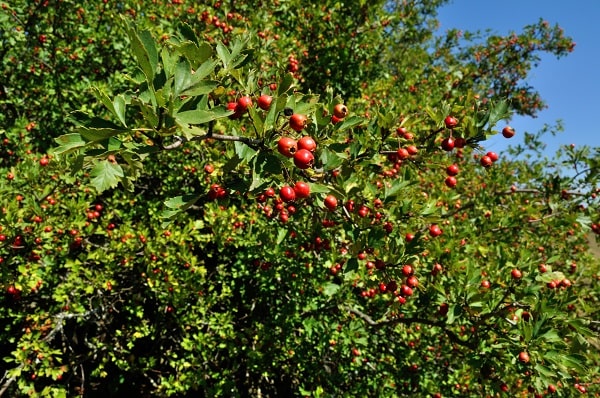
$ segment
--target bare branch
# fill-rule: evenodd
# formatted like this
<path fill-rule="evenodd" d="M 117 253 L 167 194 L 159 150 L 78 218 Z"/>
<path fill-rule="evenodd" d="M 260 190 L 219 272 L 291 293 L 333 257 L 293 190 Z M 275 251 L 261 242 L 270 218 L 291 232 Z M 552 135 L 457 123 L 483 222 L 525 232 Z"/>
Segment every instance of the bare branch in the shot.
<path fill-rule="evenodd" d="M 213 139 L 221 141 L 236 141 L 241 142 L 249 146 L 253 147 L 257 147 L 263 144 L 263 140 L 258 139 L 254 139 L 246 137 L 228 135 L 218 134 L 213 133 L 211 134 L 208 133 L 203 135 L 194 137 L 192 139 L 188 139 L 184 137 L 179 136 L 175 136 L 175 141 L 169 145 L 165 145 L 161 148 L 164 150 L 172 150 L 178 148 L 188 142 L 196 141 L 200 141 L 208 139 Z"/>

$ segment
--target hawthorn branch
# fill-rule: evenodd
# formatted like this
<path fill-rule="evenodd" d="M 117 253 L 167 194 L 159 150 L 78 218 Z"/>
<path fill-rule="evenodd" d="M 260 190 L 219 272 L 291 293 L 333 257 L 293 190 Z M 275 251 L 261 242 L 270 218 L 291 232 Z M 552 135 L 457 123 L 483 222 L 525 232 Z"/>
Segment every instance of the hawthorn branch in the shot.
<path fill-rule="evenodd" d="M 211 133 L 208 133 L 203 135 L 194 137 L 192 139 L 188 139 L 185 137 L 175 136 L 175 140 L 172 144 L 162 146 L 162 150 L 173 150 L 183 145 L 188 142 L 200 141 L 208 139 L 212 139 L 222 141 L 241 142 L 251 147 L 259 147 L 263 144 L 263 140 L 259 139 L 254 139 L 247 137 L 236 136 Z"/>
<path fill-rule="evenodd" d="M 389 324 L 408 324 L 417 323 L 440 327 L 447 335 L 451 342 L 468 348 L 472 350 L 476 350 L 476 343 L 468 340 L 463 340 L 454 332 L 446 328 L 444 322 L 421 318 L 414 317 L 406 318 L 399 318 L 376 321 L 370 316 L 355 308 L 349 307 L 342 307 L 347 311 L 357 316 L 362 319 L 371 326 L 378 327 Z"/>

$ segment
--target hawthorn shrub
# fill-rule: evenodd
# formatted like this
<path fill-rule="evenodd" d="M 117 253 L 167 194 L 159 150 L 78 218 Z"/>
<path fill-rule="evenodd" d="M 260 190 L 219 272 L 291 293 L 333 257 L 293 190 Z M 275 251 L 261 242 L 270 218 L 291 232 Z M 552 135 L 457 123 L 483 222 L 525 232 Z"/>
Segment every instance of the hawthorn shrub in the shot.
<path fill-rule="evenodd" d="M 565 146 L 551 159 L 543 157 L 544 137 L 561 127 L 549 126 L 538 133 L 515 132 L 505 125 L 512 112 L 534 115 L 543 105 L 533 88 L 519 86 L 541 50 L 561 56 L 573 48 L 572 41 L 542 21 L 506 38 L 491 36 L 483 42 L 453 31 L 434 37 L 435 9 L 444 2 L 370 2 L 350 11 L 336 2 L 300 7 L 301 2 L 213 2 L 211 7 L 171 2 L 72 3 L 65 0 L 3 6 L 1 25 L 16 35 L 2 37 L 3 69 L 7 70 L 0 105 L 3 109 L 1 172 L 0 271 L 2 330 L 0 395 L 19 396 L 360 396 L 525 396 L 599 394 L 598 286 L 599 262 L 589 251 L 588 240 L 600 232 L 598 176 L 600 151 L 596 148 Z M 505 154 L 489 153 L 481 145 L 493 134 L 524 137 Z M 100 44 L 85 51 L 77 43 Z M 31 72 L 34 65 L 44 65 L 45 72 Z"/>

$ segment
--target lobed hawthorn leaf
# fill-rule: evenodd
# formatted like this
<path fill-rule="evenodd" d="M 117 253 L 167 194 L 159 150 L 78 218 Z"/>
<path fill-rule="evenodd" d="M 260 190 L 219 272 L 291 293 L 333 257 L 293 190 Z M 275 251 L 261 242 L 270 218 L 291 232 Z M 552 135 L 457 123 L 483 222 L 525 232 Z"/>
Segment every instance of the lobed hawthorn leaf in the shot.
<path fill-rule="evenodd" d="M 79 133 L 72 133 L 68 134 L 62 135 L 55 139 L 55 141 L 59 146 L 52 149 L 52 153 L 59 155 L 69 153 L 76 151 L 85 146 L 87 142 L 83 139 Z"/>
<path fill-rule="evenodd" d="M 145 76 L 148 83 L 152 84 L 158 62 L 158 50 L 157 52 L 155 41 L 149 31 L 142 31 L 138 34 L 132 23 L 127 21 L 122 17 L 126 24 L 126 30 L 129 37 L 132 52 Z"/>
<path fill-rule="evenodd" d="M 509 104 L 507 100 L 502 100 L 495 104 L 492 103 L 487 122 L 490 129 L 494 127 L 499 121 L 510 118 L 511 114 L 509 110 Z"/>
<path fill-rule="evenodd" d="M 189 24 L 182 22 L 180 22 L 178 26 L 178 30 L 179 32 L 184 38 L 197 45 L 198 43 L 198 39 L 194 31 Z"/>
<path fill-rule="evenodd" d="M 185 111 L 175 114 L 175 120 L 181 125 L 189 124 L 194 125 L 204 124 L 217 119 L 221 118 L 226 117 L 232 114 L 232 111 L 228 110 L 225 106 L 218 106 L 208 110 L 200 110 L 200 109 Z"/>
<path fill-rule="evenodd" d="M 111 188 L 115 188 L 124 176 L 123 170 L 119 164 L 107 160 L 103 160 L 95 163 L 95 164 L 90 173 L 92 178 L 91 183 L 97 190 L 100 194 L 101 193 Z"/>
<path fill-rule="evenodd" d="M 335 130 L 339 131 L 343 131 L 360 125 L 364 123 L 365 119 L 359 116 L 351 116 L 346 118 L 340 123 L 335 124 Z"/>

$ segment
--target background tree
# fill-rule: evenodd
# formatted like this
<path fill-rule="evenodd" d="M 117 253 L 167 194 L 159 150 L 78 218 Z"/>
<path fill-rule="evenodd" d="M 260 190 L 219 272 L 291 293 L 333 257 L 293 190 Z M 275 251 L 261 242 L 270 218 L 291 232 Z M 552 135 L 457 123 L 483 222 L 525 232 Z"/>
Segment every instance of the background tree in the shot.
<path fill-rule="evenodd" d="M 522 83 L 543 50 L 561 56 L 572 49 L 571 40 L 542 21 L 508 37 L 451 32 L 442 37 L 434 35 L 436 9 L 445 2 L 363 2 L 351 9 L 338 2 L 213 2 L 209 7 L 175 1 L 102 3 L 62 1 L 2 4 L 2 133 L 0 247 L 2 307 L 0 395 L 89 396 L 134 394 L 144 396 L 494 396 L 599 394 L 598 259 L 588 250 L 598 227 L 598 148 L 566 147 L 550 160 L 542 157 L 544 135 L 556 128 L 530 134 L 503 159 L 481 147 L 491 134 L 515 135 L 503 122 L 512 112 L 534 115 L 543 105 L 534 89 Z"/>

